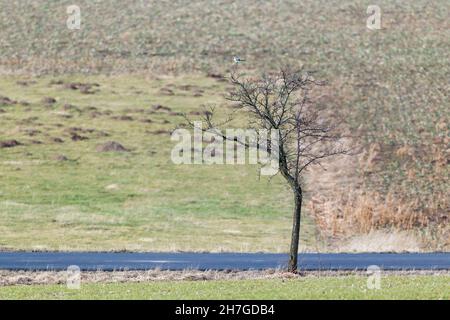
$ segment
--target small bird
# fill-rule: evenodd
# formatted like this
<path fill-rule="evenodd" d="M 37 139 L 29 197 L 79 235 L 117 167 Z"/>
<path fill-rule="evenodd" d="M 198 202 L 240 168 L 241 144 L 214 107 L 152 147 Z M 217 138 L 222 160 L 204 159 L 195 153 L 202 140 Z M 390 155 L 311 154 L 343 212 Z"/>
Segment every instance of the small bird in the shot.
<path fill-rule="evenodd" d="M 242 59 L 238 56 L 234 56 L 233 59 L 234 63 L 238 64 L 245 61 L 246 60 Z"/>

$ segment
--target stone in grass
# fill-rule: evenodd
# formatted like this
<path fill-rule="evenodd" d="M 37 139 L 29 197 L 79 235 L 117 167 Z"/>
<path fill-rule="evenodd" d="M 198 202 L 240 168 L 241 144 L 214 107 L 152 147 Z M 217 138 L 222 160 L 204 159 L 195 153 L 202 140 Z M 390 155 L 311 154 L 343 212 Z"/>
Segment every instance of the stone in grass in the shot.
<path fill-rule="evenodd" d="M 114 141 L 110 141 L 105 143 L 97 145 L 96 150 L 98 152 L 129 152 L 129 150 L 119 143 Z"/>

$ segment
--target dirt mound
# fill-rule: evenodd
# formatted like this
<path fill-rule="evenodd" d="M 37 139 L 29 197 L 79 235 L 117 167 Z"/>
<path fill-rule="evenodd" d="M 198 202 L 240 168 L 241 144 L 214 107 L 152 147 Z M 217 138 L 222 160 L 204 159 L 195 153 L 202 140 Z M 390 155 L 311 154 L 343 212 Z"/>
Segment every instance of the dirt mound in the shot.
<path fill-rule="evenodd" d="M 167 107 L 162 105 L 156 104 L 158 105 L 153 105 L 152 108 L 154 111 L 165 111 L 169 112 L 173 110 L 169 107 Z"/>
<path fill-rule="evenodd" d="M 63 105 L 63 110 L 66 111 L 74 111 L 81 112 L 80 108 L 79 108 L 76 106 L 69 104 L 67 104 L 67 103 Z"/>
<path fill-rule="evenodd" d="M 187 84 L 183 85 L 179 85 L 177 88 L 184 91 L 190 91 L 195 89 L 199 87 L 196 87 L 198 86 Z"/>
<path fill-rule="evenodd" d="M 51 80 L 49 84 L 50 85 L 60 85 L 64 84 L 64 81 L 62 80 Z"/>
<path fill-rule="evenodd" d="M 208 74 L 207 72 L 207 77 L 208 77 L 220 80 L 226 80 L 224 75 L 218 73 L 210 72 Z"/>
<path fill-rule="evenodd" d="M 97 111 L 94 111 L 89 114 L 90 118 L 96 118 L 102 115 L 102 113 Z"/>
<path fill-rule="evenodd" d="M 79 141 L 88 140 L 89 138 L 85 136 L 82 136 L 76 133 L 71 133 L 71 140 L 74 141 Z"/>
<path fill-rule="evenodd" d="M 0 141 L 0 148 L 10 148 L 14 147 L 19 146 L 22 144 L 16 140 L 12 140 L 14 139 L 10 140 Z"/>
<path fill-rule="evenodd" d="M 173 90 L 169 88 L 164 87 L 159 90 L 159 94 L 161 95 L 172 96 L 175 94 Z"/>
<path fill-rule="evenodd" d="M 93 128 L 88 128 L 74 127 L 70 127 L 63 130 L 66 132 L 71 133 L 81 132 L 79 133 L 93 133 L 97 130 Z"/>
<path fill-rule="evenodd" d="M 83 109 L 83 113 L 84 111 L 89 112 L 94 111 L 98 111 L 98 108 L 93 106 L 88 106 L 84 108 Z"/>
<path fill-rule="evenodd" d="M 31 137 L 34 136 L 35 136 L 41 133 L 41 131 L 36 129 L 30 128 L 28 128 L 23 130 L 24 134 L 25 134 Z"/>
<path fill-rule="evenodd" d="M 52 105 L 56 103 L 56 99 L 51 97 L 45 97 L 42 99 L 42 103 L 46 105 Z"/>
<path fill-rule="evenodd" d="M 51 139 L 52 142 L 57 143 L 64 143 L 64 140 L 58 137 L 55 137 Z"/>
<path fill-rule="evenodd" d="M 150 131 L 146 131 L 146 133 L 154 135 L 170 135 L 171 133 L 170 131 L 162 129 L 158 129 L 160 130 Z"/>
<path fill-rule="evenodd" d="M 71 83 L 67 83 L 63 85 L 66 89 L 77 90 L 84 94 L 93 94 L 97 92 L 98 90 L 99 89 L 95 90 L 93 89 L 101 86 L 97 83 L 86 83 L 75 82 Z"/>
<path fill-rule="evenodd" d="M 53 157 L 54 160 L 60 162 L 68 161 L 69 160 L 65 155 L 59 154 L 61 155 L 57 155 Z"/>
<path fill-rule="evenodd" d="M 11 99 L 5 96 L 0 96 L 0 105 L 6 105 L 8 106 L 13 105 L 17 103 L 17 101 Z"/>
<path fill-rule="evenodd" d="M 133 121 L 134 119 L 133 117 L 126 115 L 123 115 L 119 116 L 114 116 L 110 118 L 114 120 L 127 121 Z"/>
<path fill-rule="evenodd" d="M 146 112 L 146 110 L 142 108 L 126 108 L 122 111 L 127 114 L 132 113 L 141 113 L 141 114 Z"/>
<path fill-rule="evenodd" d="M 96 149 L 97 152 L 129 152 L 129 150 L 119 143 L 114 141 L 110 141 L 105 143 L 104 143 L 97 146 Z"/>

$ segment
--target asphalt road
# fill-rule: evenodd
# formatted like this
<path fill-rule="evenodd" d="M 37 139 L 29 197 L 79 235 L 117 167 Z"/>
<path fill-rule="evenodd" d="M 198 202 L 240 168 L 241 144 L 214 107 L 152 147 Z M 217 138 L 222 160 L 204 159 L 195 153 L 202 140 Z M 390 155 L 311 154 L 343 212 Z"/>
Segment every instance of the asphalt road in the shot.
<path fill-rule="evenodd" d="M 84 271 L 101 270 L 107 271 L 118 270 L 146 270 L 158 268 L 165 270 L 195 269 L 200 270 L 256 270 L 282 267 L 287 265 L 287 254 L 249 253 L 135 253 L 57 252 L 0 252 L 0 269 L 13 270 L 66 270 L 69 265 L 77 265 Z M 299 254 L 299 269 L 306 270 L 365 270 L 371 265 L 376 265 L 385 270 L 450 270 L 450 253 L 403 253 L 399 254 L 383 253 L 334 254 L 316 253 Z"/>

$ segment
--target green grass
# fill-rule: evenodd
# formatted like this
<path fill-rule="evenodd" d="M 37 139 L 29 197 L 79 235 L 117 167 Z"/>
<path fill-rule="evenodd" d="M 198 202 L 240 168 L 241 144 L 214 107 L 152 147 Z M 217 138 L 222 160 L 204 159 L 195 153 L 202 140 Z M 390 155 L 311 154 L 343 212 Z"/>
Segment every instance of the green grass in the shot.
<path fill-rule="evenodd" d="M 19 101 L 28 101 L 30 105 L 0 106 L 4 113 L 0 113 L 0 140 L 17 139 L 23 146 L 0 149 L 0 247 L 8 249 L 87 250 L 127 250 L 150 251 L 168 250 L 199 251 L 287 251 L 292 206 L 290 193 L 279 176 L 270 181 L 258 175 L 258 167 L 250 165 L 241 166 L 217 165 L 210 166 L 176 165 L 171 162 L 170 153 L 176 142 L 170 141 L 169 131 L 186 121 L 181 117 L 163 112 L 148 113 L 156 103 L 167 106 L 174 112 L 187 112 L 200 109 L 199 105 L 206 102 L 220 101 L 225 85 L 210 78 L 194 76 L 168 77 L 161 80 L 127 76 L 107 77 L 95 76 L 78 78 L 66 76 L 58 78 L 68 82 L 95 82 L 101 84 L 96 94 L 83 94 L 60 85 L 49 85 L 53 77 L 33 78 L 36 82 L 24 87 L 15 83 L 21 77 L 5 77 L 0 80 L 0 94 Z M 96 153 L 96 145 L 111 140 L 119 142 L 132 151 L 128 153 Z M 306 216 L 303 226 L 303 245 L 314 246 L 314 230 L 310 219 Z M 77 133 L 89 139 L 81 141 L 72 141 L 69 130 L 74 127 L 95 131 Z M 42 97 L 55 97 L 58 103 L 49 107 L 41 103 Z M 172 96 L 163 95 L 159 90 L 168 86 L 176 93 Z M 102 114 L 93 118 L 86 108 L 94 106 Z M 114 116 L 132 116 L 132 121 L 115 120 Z M 63 110 L 66 103 L 76 106 L 80 110 Z M 65 155 L 70 161 L 56 161 L 56 155 Z M 194 90 L 204 90 L 201 97 L 193 97 Z M 64 143 L 54 143 L 52 138 L 62 138 Z M 195 89 L 183 90 L 185 84 L 192 85 Z M 158 130 L 166 130 L 165 134 L 154 134 Z M 150 119 L 151 123 L 141 122 Z"/>
<path fill-rule="evenodd" d="M 177 281 L 138 283 L 83 284 L 80 290 L 69 290 L 63 285 L 52 285 L 16 286 L 0 287 L 0 299 L 157 299 L 441 299 L 446 300 L 450 299 L 450 278 L 446 276 L 387 276 L 381 278 L 381 288 L 377 290 L 370 290 L 367 286 L 367 277 L 359 276 L 348 276 L 346 277 L 309 277 L 302 279 L 283 280 L 279 279 L 261 280 L 189 281 Z"/>

